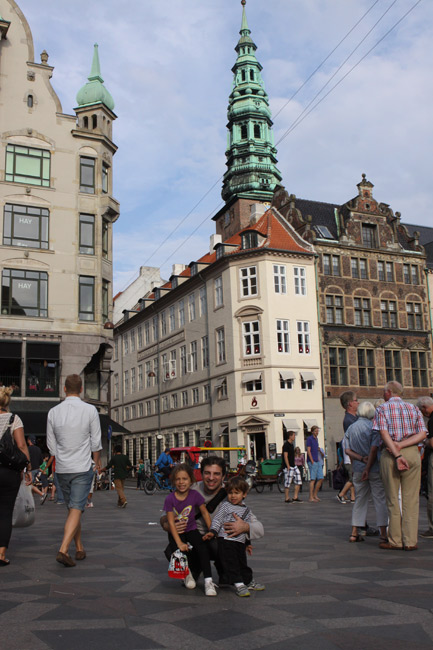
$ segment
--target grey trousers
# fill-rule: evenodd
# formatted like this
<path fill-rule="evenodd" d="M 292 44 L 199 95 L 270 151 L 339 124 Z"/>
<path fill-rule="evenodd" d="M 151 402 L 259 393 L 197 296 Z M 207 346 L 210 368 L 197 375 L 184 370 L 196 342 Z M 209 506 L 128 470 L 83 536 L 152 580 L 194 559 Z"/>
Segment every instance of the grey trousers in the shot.
<path fill-rule="evenodd" d="M 386 526 L 388 523 L 388 515 L 385 492 L 379 472 L 370 473 L 367 481 L 361 481 L 362 473 L 358 472 L 353 472 L 353 481 L 356 497 L 352 512 L 352 526 L 360 527 L 365 526 L 367 516 L 368 502 L 370 496 L 372 497 L 376 513 L 376 526 Z"/>

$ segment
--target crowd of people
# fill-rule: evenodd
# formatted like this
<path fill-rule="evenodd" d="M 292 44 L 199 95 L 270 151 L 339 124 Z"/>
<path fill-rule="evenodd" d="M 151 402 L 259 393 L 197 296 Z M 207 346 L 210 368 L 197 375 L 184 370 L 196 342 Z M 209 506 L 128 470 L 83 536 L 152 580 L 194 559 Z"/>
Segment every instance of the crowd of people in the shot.
<path fill-rule="evenodd" d="M 417 550 L 421 457 L 428 475 L 428 529 L 420 535 L 433 539 L 433 398 L 420 398 L 416 406 L 402 400 L 402 385 L 392 380 L 385 385 L 381 403 L 359 402 L 355 392 L 347 391 L 339 398 L 345 412 L 343 424 L 344 434 L 341 444 L 341 463 L 347 470 L 347 481 L 336 497 L 342 503 L 346 503 L 345 495 L 349 494 L 353 504 L 350 543 L 364 541 L 363 531 L 368 530 L 367 513 L 369 498 L 373 500 L 381 550 Z M 65 383 L 65 399 L 49 412 L 47 423 L 47 446 L 50 454 L 42 454 L 33 435 L 25 439 L 23 425 L 19 417 L 8 412 L 12 389 L 0 386 L 0 442 L 7 431 L 11 432 L 16 445 L 28 461 L 23 473 L 0 464 L 0 567 L 9 565 L 6 553 L 11 536 L 13 507 L 22 480 L 34 490 L 43 505 L 48 496 L 67 506 L 67 515 L 56 561 L 68 568 L 87 557 L 80 528 L 83 509 L 92 506 L 92 493 L 96 475 L 113 468 L 119 508 L 126 508 L 124 483 L 132 467 L 129 459 L 117 446 L 105 467 L 101 467 L 101 432 L 98 414 L 95 407 L 81 400 L 82 384 L 79 375 L 69 375 Z M 161 526 L 168 535 L 167 560 L 176 552 L 187 554 L 190 569 L 183 582 L 188 589 L 195 589 L 199 575 L 203 572 L 205 596 L 217 596 L 211 566 L 214 561 L 220 586 L 233 585 L 238 597 L 248 597 L 252 591 L 261 591 L 266 588 L 254 579 L 246 557 L 252 552 L 252 541 L 263 536 L 263 527 L 246 503 L 248 486 L 242 475 L 230 478 L 225 487 L 226 465 L 223 458 L 208 455 L 201 463 L 202 482 L 196 483 L 194 472 L 188 463 L 174 463 L 166 448 L 155 463 L 158 470 L 171 483 L 172 489 L 165 501 Z M 295 432 L 288 431 L 282 450 L 286 503 L 303 503 L 299 496 L 305 474 L 305 459 L 299 447 L 295 447 Z M 319 428 L 314 426 L 306 442 L 310 503 L 317 503 L 324 478 L 323 465 L 325 454 L 318 441 Z M 137 466 L 137 490 L 144 475 L 144 464 L 141 459 Z M 76 549 L 74 559 L 69 551 L 72 543 Z M 428 430 L 423 417 L 428 418 Z M 293 483 L 293 498 L 289 495 Z"/>

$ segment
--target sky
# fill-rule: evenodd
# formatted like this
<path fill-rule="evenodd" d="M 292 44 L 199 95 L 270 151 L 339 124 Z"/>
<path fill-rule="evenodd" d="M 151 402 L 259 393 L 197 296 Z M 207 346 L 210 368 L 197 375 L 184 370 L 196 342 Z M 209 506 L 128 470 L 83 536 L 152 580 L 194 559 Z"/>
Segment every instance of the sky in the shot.
<path fill-rule="evenodd" d="M 164 279 L 171 275 L 172 263 L 189 263 L 209 251 L 209 237 L 215 230 L 211 217 L 222 207 L 221 190 L 225 164 L 227 110 L 242 14 L 240 0 L 78 0 L 17 0 L 32 29 L 36 62 L 44 48 L 49 54 L 49 64 L 55 66 L 52 84 L 60 98 L 65 113 L 73 113 L 76 94 L 90 73 L 94 42 L 98 42 L 102 75 L 115 102 L 113 138 L 118 147 L 113 163 L 114 197 L 120 202 L 121 214 L 114 227 L 114 293 L 124 289 L 138 274 L 140 265 L 159 266 Z M 403 222 L 433 226 L 431 211 L 433 123 L 432 116 L 433 1 L 425 0 L 247 0 L 246 11 L 273 116 L 278 165 L 286 190 L 301 198 L 341 204 L 355 196 L 363 172 L 374 185 L 374 197 L 402 214 Z"/>

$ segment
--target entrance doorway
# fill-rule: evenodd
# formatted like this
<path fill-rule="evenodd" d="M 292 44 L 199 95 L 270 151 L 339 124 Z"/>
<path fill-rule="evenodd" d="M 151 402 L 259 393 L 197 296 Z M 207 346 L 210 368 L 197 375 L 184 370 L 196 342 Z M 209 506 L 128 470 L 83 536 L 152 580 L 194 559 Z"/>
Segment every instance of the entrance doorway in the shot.
<path fill-rule="evenodd" d="M 259 433 L 249 434 L 250 442 L 250 454 L 252 459 L 257 461 L 261 459 L 261 458 L 265 459 L 267 458 L 266 447 L 266 438 L 264 432 L 257 432 Z"/>

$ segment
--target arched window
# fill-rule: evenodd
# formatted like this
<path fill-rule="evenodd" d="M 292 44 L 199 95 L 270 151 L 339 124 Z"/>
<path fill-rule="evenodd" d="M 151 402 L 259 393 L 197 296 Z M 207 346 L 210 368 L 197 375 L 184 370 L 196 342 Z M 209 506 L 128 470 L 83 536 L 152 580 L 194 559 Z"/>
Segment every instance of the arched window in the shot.
<path fill-rule="evenodd" d="M 88 118 L 86 115 L 83 119 L 83 127 L 87 129 L 88 127 Z"/>
<path fill-rule="evenodd" d="M 97 117 L 96 115 L 92 115 L 92 127 L 93 129 L 97 128 Z"/>
<path fill-rule="evenodd" d="M 250 70 L 250 80 L 254 81 L 255 79 L 254 71 L 252 70 Z"/>
<path fill-rule="evenodd" d="M 259 124 L 255 124 L 254 127 L 254 137 L 257 138 L 261 138 L 261 128 Z"/>
<path fill-rule="evenodd" d="M 241 125 L 241 139 L 247 139 L 247 125 Z"/>
<path fill-rule="evenodd" d="M 30 108 L 32 108 L 34 104 L 33 94 L 29 94 L 27 97 L 27 106 Z"/>
<path fill-rule="evenodd" d="M 242 69 L 241 74 L 242 81 L 246 81 L 246 72 L 247 71 L 243 70 Z"/>

